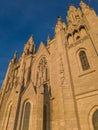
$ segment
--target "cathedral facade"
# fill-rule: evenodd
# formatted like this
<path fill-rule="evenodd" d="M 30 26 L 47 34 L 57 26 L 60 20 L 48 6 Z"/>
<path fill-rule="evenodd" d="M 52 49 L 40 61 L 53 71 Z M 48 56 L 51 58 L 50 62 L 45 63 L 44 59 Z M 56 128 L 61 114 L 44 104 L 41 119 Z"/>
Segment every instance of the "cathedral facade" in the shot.
<path fill-rule="evenodd" d="M 54 37 L 52 40 L 48 37 L 46 46 L 42 41 L 40 44 L 38 51 L 35 50 L 34 38 L 31 36 L 27 43 L 24 47 L 23 52 L 19 59 L 17 59 L 17 52 L 15 52 L 13 59 L 10 61 L 7 72 L 0 91 L 0 130 L 98 130 L 98 18 L 94 10 L 87 5 L 83 2 L 80 2 L 80 6 L 81 7 L 77 8 L 72 5 L 68 8 L 67 23 L 63 22 L 61 17 L 58 18 L 55 28 Z"/>

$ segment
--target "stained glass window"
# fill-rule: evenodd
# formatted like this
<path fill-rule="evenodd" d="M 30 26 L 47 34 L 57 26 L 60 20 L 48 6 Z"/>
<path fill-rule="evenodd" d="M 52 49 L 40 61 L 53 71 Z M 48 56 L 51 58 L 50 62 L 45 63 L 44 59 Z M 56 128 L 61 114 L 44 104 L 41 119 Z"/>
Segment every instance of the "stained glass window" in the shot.
<path fill-rule="evenodd" d="M 86 70 L 90 68 L 90 65 L 89 65 L 87 57 L 85 51 L 80 51 L 79 55 L 82 67 L 83 70 Z"/>

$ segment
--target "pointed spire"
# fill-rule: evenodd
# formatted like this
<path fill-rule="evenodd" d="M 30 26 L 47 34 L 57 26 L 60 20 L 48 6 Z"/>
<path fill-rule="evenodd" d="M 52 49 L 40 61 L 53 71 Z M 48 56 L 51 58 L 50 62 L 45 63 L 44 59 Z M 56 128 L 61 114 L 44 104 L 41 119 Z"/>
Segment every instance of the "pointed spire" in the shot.
<path fill-rule="evenodd" d="M 62 17 L 60 16 L 58 16 L 57 22 L 58 26 L 60 24 L 62 24 L 63 20 L 62 22 Z"/>
<path fill-rule="evenodd" d="M 29 52 L 32 54 L 36 53 L 35 52 L 35 47 L 34 40 L 34 36 L 32 35 L 29 39 L 28 41 L 29 45 Z"/>
<path fill-rule="evenodd" d="M 72 3 L 69 7 L 69 11 L 75 11 L 76 9 L 76 8 Z"/>
<path fill-rule="evenodd" d="M 14 58 L 13 58 L 16 62 L 17 56 L 17 51 L 15 51 L 14 54 Z"/>
<path fill-rule="evenodd" d="M 63 22 L 61 16 L 59 16 L 57 20 L 57 23 L 55 29 L 55 33 L 58 33 L 63 27 Z"/>
<path fill-rule="evenodd" d="M 47 40 L 47 44 L 49 44 L 50 40 L 51 42 L 50 35 L 48 35 Z"/>
<path fill-rule="evenodd" d="M 30 44 L 34 44 L 34 37 L 35 36 L 31 35 L 28 41 Z"/>
<path fill-rule="evenodd" d="M 35 53 L 35 49 L 34 38 L 35 37 L 31 36 L 28 41 L 27 44 L 25 44 L 23 53 L 26 55 L 30 54 L 34 54 Z"/>
<path fill-rule="evenodd" d="M 45 43 L 42 41 L 41 40 L 40 45 Z"/>
<path fill-rule="evenodd" d="M 89 10 L 89 6 L 81 0 L 80 5 L 81 8 L 83 9 L 88 8 Z"/>
<path fill-rule="evenodd" d="M 89 14 L 90 8 L 87 4 L 82 1 L 80 3 L 80 7 L 82 8 L 82 12 L 86 15 Z"/>
<path fill-rule="evenodd" d="M 16 63 L 17 57 L 17 51 L 15 51 L 14 54 L 13 58 L 10 63 L 12 64 Z"/>

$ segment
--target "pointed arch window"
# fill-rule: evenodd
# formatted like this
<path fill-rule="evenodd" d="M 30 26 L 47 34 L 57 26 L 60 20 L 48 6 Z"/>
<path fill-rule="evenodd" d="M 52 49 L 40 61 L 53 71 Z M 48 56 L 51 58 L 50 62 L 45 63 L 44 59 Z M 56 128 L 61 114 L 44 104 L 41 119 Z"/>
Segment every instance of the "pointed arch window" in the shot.
<path fill-rule="evenodd" d="M 43 111 L 43 130 L 50 130 L 50 101 L 49 96 L 48 85 L 46 84 L 44 84 L 43 88 L 44 86 L 44 98 Z"/>
<path fill-rule="evenodd" d="M 23 123 L 22 130 L 29 130 L 29 124 L 30 118 L 31 104 L 28 102 L 27 102 L 24 107 L 23 121 Z"/>
<path fill-rule="evenodd" d="M 96 110 L 93 115 L 92 120 L 94 130 L 98 130 L 98 110 Z"/>
<path fill-rule="evenodd" d="M 79 54 L 80 62 L 81 60 L 82 69 L 85 70 L 89 69 L 90 67 L 86 54 L 86 52 L 84 51 L 80 51 Z"/>

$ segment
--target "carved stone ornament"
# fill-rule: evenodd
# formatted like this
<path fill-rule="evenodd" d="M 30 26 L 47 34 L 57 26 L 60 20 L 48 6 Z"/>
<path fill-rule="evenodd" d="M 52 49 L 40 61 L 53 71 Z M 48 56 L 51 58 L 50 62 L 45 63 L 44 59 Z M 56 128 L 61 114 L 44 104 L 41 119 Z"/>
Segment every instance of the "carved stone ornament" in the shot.
<path fill-rule="evenodd" d="M 62 86 L 63 85 L 65 80 L 64 71 L 62 59 L 61 54 L 60 57 L 60 64 L 59 69 L 60 67 L 59 73 Z"/>
<path fill-rule="evenodd" d="M 89 10 L 90 10 L 89 6 L 82 1 L 81 0 L 80 5 L 81 7 L 83 12 L 87 15 L 88 13 L 89 15 Z"/>

